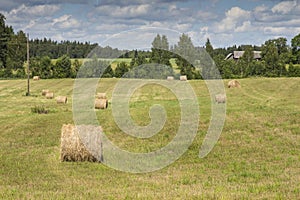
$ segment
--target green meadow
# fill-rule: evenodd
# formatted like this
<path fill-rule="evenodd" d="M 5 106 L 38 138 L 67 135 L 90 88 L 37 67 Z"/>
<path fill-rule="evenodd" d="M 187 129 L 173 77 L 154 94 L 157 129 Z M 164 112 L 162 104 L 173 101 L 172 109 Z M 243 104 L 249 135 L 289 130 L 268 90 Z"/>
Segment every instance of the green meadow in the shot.
<path fill-rule="evenodd" d="M 60 162 L 60 144 L 61 128 L 63 124 L 73 124 L 72 103 L 73 79 L 60 79 L 31 81 L 31 96 L 25 96 L 27 87 L 26 80 L 0 80 L 0 199 L 299 199 L 300 195 L 300 78 L 250 78 L 240 80 L 241 88 L 226 89 L 227 100 L 226 105 L 226 119 L 222 134 L 212 151 L 204 158 L 198 157 L 200 147 L 206 134 L 211 117 L 211 102 L 205 82 L 200 80 L 189 81 L 194 90 L 198 100 L 200 109 L 200 118 L 197 136 L 187 152 L 172 164 L 160 170 L 154 172 L 135 174 L 114 170 L 100 163 L 78 162 Z M 175 95 L 170 90 L 158 85 L 147 85 L 135 91 L 130 100 L 130 115 L 136 124 L 145 126 L 150 123 L 149 110 L 152 105 L 159 104 L 166 108 L 167 120 L 162 130 L 154 136 L 148 139 L 138 139 L 124 134 L 116 124 L 113 118 L 110 103 L 107 110 L 96 110 L 96 115 L 108 138 L 116 145 L 125 150 L 139 153 L 151 152 L 157 150 L 172 141 L 178 129 L 180 121 L 180 107 Z M 109 99 L 111 99 L 113 90 L 119 79 L 101 79 L 96 92 L 106 92 Z M 68 104 L 57 104 L 55 100 L 47 99 L 40 94 L 43 89 L 48 89 L 54 92 L 55 96 L 66 95 L 68 99 Z M 49 114 L 41 114 L 33 113 L 31 109 L 39 105 L 47 110 Z M 224 80 L 225 87 L 229 80 Z"/>

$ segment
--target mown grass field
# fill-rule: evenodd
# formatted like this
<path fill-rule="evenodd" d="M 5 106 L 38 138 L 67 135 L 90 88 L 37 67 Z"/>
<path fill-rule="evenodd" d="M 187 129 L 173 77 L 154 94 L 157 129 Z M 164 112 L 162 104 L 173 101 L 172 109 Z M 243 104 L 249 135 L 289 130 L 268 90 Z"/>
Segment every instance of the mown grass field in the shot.
<path fill-rule="evenodd" d="M 70 79 L 56 80 L 42 80 L 31 83 L 31 96 L 26 98 L 26 80 L 0 80 L 0 199 L 299 199 L 300 195 L 300 78 L 271 78 L 241 79 L 242 89 L 226 89 L 227 95 L 227 113 L 225 125 L 220 138 L 213 150 L 208 156 L 202 159 L 198 157 L 199 150 L 209 124 L 210 116 L 210 99 L 205 83 L 201 81 L 189 81 L 197 94 L 200 107 L 200 121 L 197 136 L 187 152 L 173 164 L 161 170 L 143 174 L 134 174 L 117 171 L 98 163 L 62 163 L 59 159 L 61 126 L 67 123 L 73 123 L 72 108 L 72 93 L 74 80 Z M 157 85 L 148 85 L 136 91 L 131 99 L 130 112 L 137 124 L 146 125 L 149 121 L 148 115 L 149 107 L 153 104 L 160 104 L 164 106 L 169 119 L 160 133 L 149 139 L 136 139 L 125 135 L 116 125 L 112 117 L 111 109 L 97 111 L 97 116 L 106 134 L 115 144 L 124 149 L 135 152 L 147 152 L 155 150 L 165 145 L 171 141 L 177 130 L 180 118 L 179 105 L 174 95 L 168 90 Z M 67 95 L 69 100 L 67 105 L 57 105 L 55 100 L 48 100 L 41 96 L 41 89 L 50 89 L 57 95 Z M 109 99 L 118 79 L 104 79 L 98 86 L 97 92 L 107 92 Z M 36 114 L 31 112 L 31 108 L 38 105 L 49 109 L 50 114 Z"/>

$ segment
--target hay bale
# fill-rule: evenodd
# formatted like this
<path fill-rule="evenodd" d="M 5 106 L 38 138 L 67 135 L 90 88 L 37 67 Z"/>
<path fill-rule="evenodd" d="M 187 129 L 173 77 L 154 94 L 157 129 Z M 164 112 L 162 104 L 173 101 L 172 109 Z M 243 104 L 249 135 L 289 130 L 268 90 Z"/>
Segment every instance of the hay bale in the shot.
<path fill-rule="evenodd" d="M 98 126 L 98 127 L 90 125 L 81 125 L 77 126 L 69 124 L 67 125 L 63 125 L 61 131 L 61 137 L 60 160 L 63 161 L 81 161 L 100 162 L 103 160 L 102 153 L 102 145 L 101 138 L 102 128 Z"/>
<path fill-rule="evenodd" d="M 106 93 L 97 93 L 97 97 L 96 95 L 97 99 L 106 99 L 107 97 L 106 98 Z"/>
<path fill-rule="evenodd" d="M 47 90 L 42 90 L 42 96 L 44 96 L 51 91 Z"/>
<path fill-rule="evenodd" d="M 228 88 L 240 88 L 241 86 L 239 82 L 240 81 L 234 80 L 232 80 L 228 82 Z"/>
<path fill-rule="evenodd" d="M 56 97 L 56 102 L 59 104 L 66 104 L 67 102 L 67 97 L 65 96 L 60 96 Z"/>
<path fill-rule="evenodd" d="M 33 79 L 35 81 L 40 80 L 40 77 L 38 76 L 34 76 Z"/>
<path fill-rule="evenodd" d="M 53 99 L 54 97 L 54 93 L 53 92 L 50 92 L 46 93 L 45 97 L 48 99 Z"/>
<path fill-rule="evenodd" d="M 167 80 L 171 81 L 175 79 L 174 78 L 173 76 L 169 76 L 168 75 Z"/>
<path fill-rule="evenodd" d="M 108 100 L 106 99 L 96 99 L 95 102 L 95 108 L 98 109 L 106 109 L 108 106 Z"/>
<path fill-rule="evenodd" d="M 187 76 L 185 75 L 181 76 L 180 77 L 180 81 L 187 81 Z"/>
<path fill-rule="evenodd" d="M 224 94 L 217 94 L 215 97 L 216 104 L 217 102 L 218 104 L 221 103 L 225 103 L 226 101 L 226 95 Z"/>

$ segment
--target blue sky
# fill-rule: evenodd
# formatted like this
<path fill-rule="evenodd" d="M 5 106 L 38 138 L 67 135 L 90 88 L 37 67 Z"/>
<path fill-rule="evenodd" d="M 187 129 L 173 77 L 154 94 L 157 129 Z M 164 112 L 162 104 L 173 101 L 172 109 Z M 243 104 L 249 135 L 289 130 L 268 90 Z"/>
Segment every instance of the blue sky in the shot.
<path fill-rule="evenodd" d="M 150 47 L 154 36 L 158 33 L 167 35 L 170 43 L 176 43 L 181 33 L 187 33 L 197 46 L 203 46 L 208 37 L 215 48 L 244 44 L 262 45 L 266 40 L 281 37 L 286 37 L 289 43 L 292 38 L 300 33 L 300 0 L 281 1 L 277 0 L 213 0 L 209 1 L 177 0 L 156 0 L 152 1 L 142 0 L 70 0 L 0 0 L 0 12 L 5 15 L 7 24 L 12 25 L 15 30 L 23 30 L 33 38 L 50 38 L 56 40 L 72 40 L 96 42 L 104 46 L 108 45 L 122 49 L 145 48 Z"/>

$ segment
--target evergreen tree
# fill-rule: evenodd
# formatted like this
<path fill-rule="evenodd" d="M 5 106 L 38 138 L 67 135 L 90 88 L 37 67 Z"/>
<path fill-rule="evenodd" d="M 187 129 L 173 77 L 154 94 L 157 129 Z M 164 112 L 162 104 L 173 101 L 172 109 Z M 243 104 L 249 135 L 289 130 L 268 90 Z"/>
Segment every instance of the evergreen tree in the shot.
<path fill-rule="evenodd" d="M 114 77 L 114 72 L 111 66 L 112 65 L 108 65 L 105 70 L 103 74 L 102 78 L 110 78 Z"/>
<path fill-rule="evenodd" d="M 72 77 L 72 67 L 70 58 L 66 55 L 65 55 L 61 57 L 57 60 L 57 61 L 55 66 L 54 77 L 59 78 L 68 78 Z"/>
<path fill-rule="evenodd" d="M 209 55 L 213 58 L 214 57 L 213 53 L 214 55 L 214 51 L 213 47 L 210 42 L 209 38 L 207 38 L 207 40 L 205 44 L 205 49 Z"/>
<path fill-rule="evenodd" d="M 122 63 L 118 63 L 116 68 L 115 71 L 115 75 L 117 78 L 121 78 L 125 73 L 129 71 L 128 67 L 125 62 L 120 62 Z"/>

